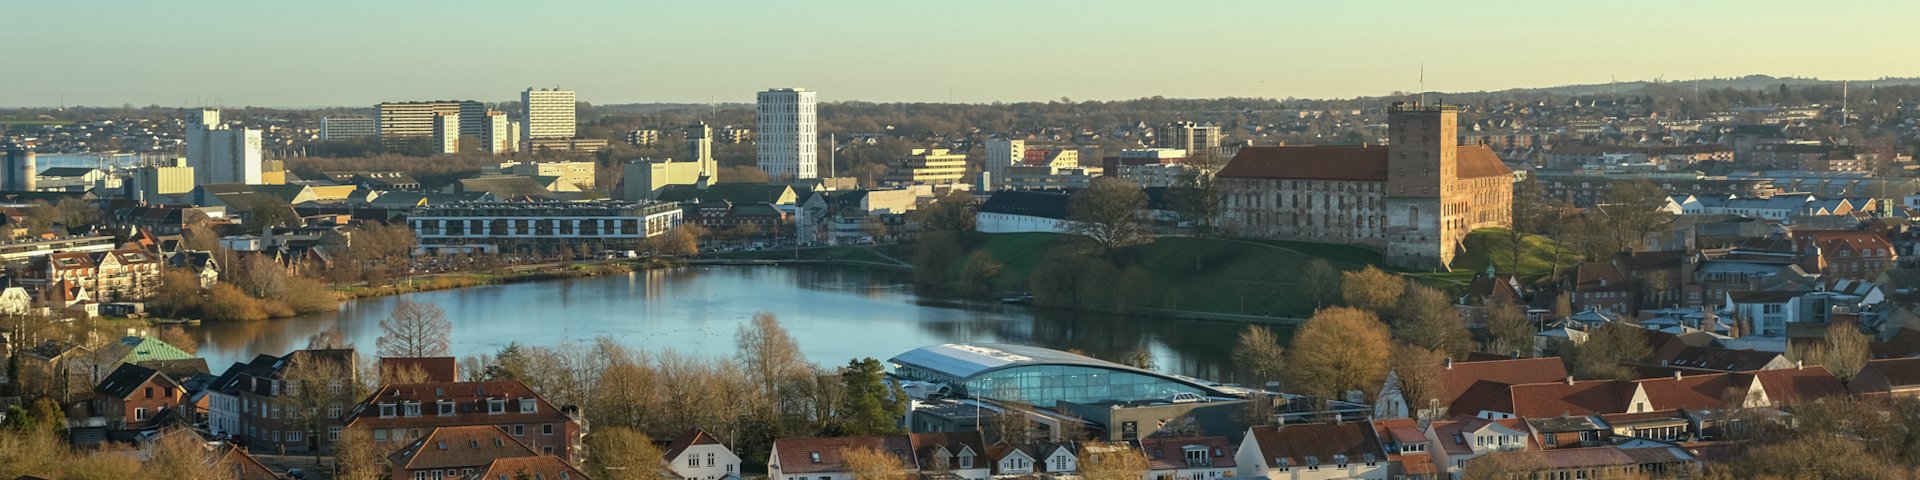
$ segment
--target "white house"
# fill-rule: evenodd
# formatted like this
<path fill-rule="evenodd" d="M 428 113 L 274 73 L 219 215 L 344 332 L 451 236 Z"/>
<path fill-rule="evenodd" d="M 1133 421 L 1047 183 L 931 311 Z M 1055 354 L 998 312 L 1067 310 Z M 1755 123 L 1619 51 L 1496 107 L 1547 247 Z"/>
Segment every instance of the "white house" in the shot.
<path fill-rule="evenodd" d="M 1436 465 L 1456 478 L 1460 478 L 1468 461 L 1488 453 L 1532 450 L 1529 445 L 1530 435 L 1520 428 L 1521 419 L 1490 420 L 1476 418 L 1471 420 L 1439 422 L 1429 425 L 1425 432 L 1430 445 L 1439 446 L 1430 452 Z"/>
<path fill-rule="evenodd" d="M 1148 478 L 1155 480 L 1214 480 L 1222 478 L 1233 477 L 1236 470 L 1235 458 L 1228 452 L 1232 449 L 1226 437 L 1186 437 L 1182 438 L 1148 438 L 1139 440 L 1141 448 L 1147 457 L 1149 469 Z"/>
<path fill-rule="evenodd" d="M 1314 480 L 1351 479 L 1386 480 L 1389 474 L 1389 463 L 1377 434 L 1369 423 L 1350 422 L 1252 427 L 1235 453 L 1236 477 L 1245 478 L 1262 477 L 1273 480 Z"/>
<path fill-rule="evenodd" d="M 997 192 L 978 208 L 976 214 L 977 229 L 984 233 L 1021 233 L 1030 232 L 1065 233 L 1069 231 L 1071 222 L 1067 220 L 1067 211 L 1071 196 L 1063 192 L 1007 190 Z"/>
<path fill-rule="evenodd" d="M 684 480 L 715 480 L 736 479 L 740 477 L 740 458 L 706 431 L 697 428 L 684 432 L 669 444 L 663 455 L 668 467 L 675 475 Z"/>
<path fill-rule="evenodd" d="M 992 474 L 992 463 L 978 431 L 952 432 L 860 437 L 799 438 L 776 440 L 770 453 L 767 473 L 769 480 L 853 480 L 853 474 L 844 460 L 845 451 L 872 450 L 897 456 L 908 469 L 907 473 L 938 472 L 951 475 L 960 480 L 987 480 Z"/>
<path fill-rule="evenodd" d="M 1727 292 L 1724 305 L 1731 311 L 1732 318 L 1743 323 L 1752 329 L 1744 334 L 1778 337 L 1786 335 L 1786 324 L 1803 321 L 1800 305 L 1802 293 L 1782 291 L 1756 291 L 1754 292 Z"/>

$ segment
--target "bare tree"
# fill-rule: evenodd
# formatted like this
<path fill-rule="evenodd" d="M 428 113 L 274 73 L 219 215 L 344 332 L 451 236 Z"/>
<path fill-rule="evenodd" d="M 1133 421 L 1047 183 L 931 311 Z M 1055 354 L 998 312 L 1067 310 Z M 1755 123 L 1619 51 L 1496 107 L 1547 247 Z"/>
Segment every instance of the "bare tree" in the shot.
<path fill-rule="evenodd" d="M 1137 184 L 1112 177 L 1097 177 L 1090 187 L 1074 195 L 1070 201 L 1068 216 L 1070 232 L 1086 237 L 1103 253 L 1109 253 L 1119 248 L 1151 241 L 1151 231 L 1139 216 L 1146 208 L 1146 194 Z"/>
<path fill-rule="evenodd" d="M 1233 358 L 1235 363 L 1248 370 L 1263 386 L 1265 382 L 1281 379 L 1285 373 L 1285 352 L 1276 334 L 1269 328 L 1263 326 L 1249 325 L 1240 333 L 1237 345 L 1233 351 Z"/>
<path fill-rule="evenodd" d="M 809 369 L 804 356 L 797 345 L 772 313 L 760 312 L 755 314 L 751 322 L 740 327 L 736 334 L 737 359 L 756 384 L 758 393 L 769 407 L 773 404 L 773 400 L 780 398 L 779 388 L 789 379 L 806 374 Z"/>
<path fill-rule="evenodd" d="M 1140 480 L 1148 471 L 1148 461 L 1139 450 L 1123 443 L 1100 443 L 1088 442 L 1082 446 L 1078 461 L 1079 475 L 1088 480 Z"/>
<path fill-rule="evenodd" d="M 324 435 L 329 425 L 335 425 L 350 405 L 360 399 L 361 387 L 354 380 L 353 366 L 321 356 L 308 354 L 297 356 L 286 368 L 283 379 L 286 385 L 285 404 L 281 406 L 288 420 L 304 432 L 317 464 L 321 450 L 325 448 Z"/>
<path fill-rule="evenodd" d="M 1427 411 L 1432 405 L 1433 400 L 1447 397 L 1441 378 L 1444 355 L 1440 352 L 1409 344 L 1396 344 L 1391 355 L 1392 371 L 1388 387 L 1397 390 L 1407 405 L 1409 415 L 1413 418 L 1430 418 Z"/>
<path fill-rule="evenodd" d="M 1487 331 L 1488 341 L 1487 350 L 1496 353 L 1505 353 L 1514 352 L 1524 356 L 1531 354 L 1534 329 L 1526 314 L 1505 295 L 1494 295 L 1488 301 L 1485 307 L 1487 311 Z"/>
<path fill-rule="evenodd" d="M 371 432 L 363 428 L 350 428 L 343 431 L 334 448 L 335 464 L 339 473 L 335 478 L 342 480 L 383 480 L 390 477 L 392 471 L 387 467 L 385 456 L 375 444 Z"/>
<path fill-rule="evenodd" d="M 645 434 L 631 428 L 621 427 L 595 428 L 585 439 L 588 447 L 594 454 L 589 456 L 583 467 L 594 479 L 613 480 L 663 480 L 669 477 L 664 471 L 663 454 Z"/>
<path fill-rule="evenodd" d="M 390 316 L 380 322 L 382 334 L 376 341 L 377 353 L 379 357 L 435 357 L 448 355 L 452 325 L 440 308 L 431 304 L 419 303 L 403 299 L 397 301 Z"/>

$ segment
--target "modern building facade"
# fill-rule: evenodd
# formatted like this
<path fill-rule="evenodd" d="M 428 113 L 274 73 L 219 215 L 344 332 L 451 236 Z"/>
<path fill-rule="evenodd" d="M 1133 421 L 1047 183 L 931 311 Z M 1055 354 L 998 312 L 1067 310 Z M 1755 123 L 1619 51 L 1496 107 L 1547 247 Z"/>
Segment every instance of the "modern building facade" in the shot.
<path fill-rule="evenodd" d="M 1094 404 L 1108 402 L 1165 401 L 1178 394 L 1192 394 L 1201 397 L 1226 397 L 1223 393 L 1194 381 L 1062 351 L 1010 344 L 944 344 L 912 350 L 889 359 L 897 376 L 908 380 L 937 383 L 951 388 L 952 396 L 1018 403 L 1050 408 L 1059 402 Z"/>
<path fill-rule="evenodd" d="M 758 93 L 756 111 L 758 128 L 756 164 L 772 178 L 809 179 L 818 177 L 816 114 L 816 92 L 794 88 L 779 88 Z"/>
<path fill-rule="evenodd" d="M 686 158 L 677 160 L 671 158 L 663 160 L 642 159 L 630 161 L 623 165 L 623 175 L 622 198 L 629 200 L 654 200 L 662 190 L 671 185 L 696 185 L 712 183 L 717 173 L 717 164 L 711 152 L 713 130 L 702 121 L 686 126 Z"/>
<path fill-rule="evenodd" d="M 175 159 L 173 162 L 141 166 L 133 172 L 135 200 L 151 200 L 156 196 L 172 196 L 181 195 L 192 191 L 195 185 L 194 170 L 184 159 Z"/>
<path fill-rule="evenodd" d="M 485 104 L 477 101 L 419 101 L 415 102 L 387 102 L 376 105 L 376 133 L 383 145 L 390 148 L 421 139 L 433 139 L 438 128 L 438 115 L 445 114 L 458 115 L 458 135 L 479 137 L 485 134 L 483 124 L 487 111 Z"/>
<path fill-rule="evenodd" d="M 999 183 L 1006 177 L 1008 168 L 1024 164 L 1026 152 L 1026 145 L 1024 140 L 995 138 L 987 140 L 986 149 L 986 154 L 983 160 L 983 169 L 992 183 Z M 996 184 L 987 188 L 998 188 Z"/>
<path fill-rule="evenodd" d="M 485 253 L 510 252 L 554 254 L 580 249 L 590 252 L 639 248 L 646 238 L 664 233 L 682 223 L 684 210 L 676 203 L 608 201 L 604 202 L 468 202 L 428 206 L 414 210 L 409 220 L 422 253 Z"/>
<path fill-rule="evenodd" d="M 186 140 L 188 165 L 194 168 L 197 184 L 237 183 L 262 184 L 262 139 L 260 129 L 230 129 L 221 122 L 218 110 L 202 109 L 189 113 L 186 131 Z"/>
<path fill-rule="evenodd" d="M 507 113 L 498 111 L 488 111 L 483 122 L 483 134 L 479 137 L 485 151 L 491 154 L 499 154 L 517 151 L 517 137 Z"/>
<path fill-rule="evenodd" d="M 378 124 L 374 118 L 362 116 L 343 116 L 341 117 L 323 117 L 320 121 L 320 138 L 324 141 L 344 141 L 377 136 L 378 131 Z"/>
<path fill-rule="evenodd" d="M 883 179 L 889 182 L 911 184 L 950 184 L 960 182 L 965 175 L 966 167 L 966 155 L 958 153 L 953 153 L 946 149 L 913 149 L 896 163 Z"/>
<path fill-rule="evenodd" d="M 37 160 L 36 155 L 31 145 L 16 143 L 11 143 L 5 148 L 4 165 L 0 165 L 0 190 L 9 191 L 36 191 L 37 167 Z"/>
<path fill-rule="evenodd" d="M 1211 125 L 1202 126 L 1193 122 L 1176 122 L 1163 127 L 1156 136 L 1160 147 L 1183 150 L 1194 156 L 1199 156 L 1218 153 L 1223 141 L 1220 127 Z"/>
<path fill-rule="evenodd" d="M 575 92 L 568 90 L 530 88 L 522 92 L 521 99 L 526 132 L 525 137 L 529 139 L 568 139 L 576 137 L 577 106 Z"/>
<path fill-rule="evenodd" d="M 432 141 L 433 147 L 432 153 L 439 154 L 449 154 L 458 153 L 460 149 L 460 134 L 459 129 L 461 121 L 461 114 L 457 113 L 435 113 Z"/>
<path fill-rule="evenodd" d="M 1457 145 L 1457 107 L 1398 104 L 1389 112 L 1389 146 L 1295 146 L 1243 148 L 1216 176 L 1224 198 L 1222 219 L 1226 228 L 1241 235 L 1301 241 L 1358 245 L 1381 250 L 1390 265 L 1414 269 L 1446 269 L 1466 236 L 1473 229 L 1509 226 L 1511 218 L 1512 173 L 1488 147 Z"/>

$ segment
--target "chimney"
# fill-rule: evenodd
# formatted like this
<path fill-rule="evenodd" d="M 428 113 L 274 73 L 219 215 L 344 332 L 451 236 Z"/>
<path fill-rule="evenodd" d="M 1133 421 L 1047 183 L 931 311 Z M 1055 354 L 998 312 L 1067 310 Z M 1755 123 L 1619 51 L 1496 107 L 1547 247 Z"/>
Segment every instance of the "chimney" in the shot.
<path fill-rule="evenodd" d="M 1804 369 L 1805 363 L 1804 365 L 1804 360 L 1796 360 L 1795 363 L 1796 369 Z"/>
<path fill-rule="evenodd" d="M 1673 380 L 1678 381 L 1682 379 L 1682 372 L 1676 368 L 1673 373 Z"/>
<path fill-rule="evenodd" d="M 1565 383 L 1568 385 L 1574 385 L 1575 383 L 1575 378 L 1570 375 L 1565 378 Z"/>
<path fill-rule="evenodd" d="M 1442 367 L 1446 370 L 1451 370 L 1453 363 L 1453 359 L 1449 356 L 1443 358 Z"/>

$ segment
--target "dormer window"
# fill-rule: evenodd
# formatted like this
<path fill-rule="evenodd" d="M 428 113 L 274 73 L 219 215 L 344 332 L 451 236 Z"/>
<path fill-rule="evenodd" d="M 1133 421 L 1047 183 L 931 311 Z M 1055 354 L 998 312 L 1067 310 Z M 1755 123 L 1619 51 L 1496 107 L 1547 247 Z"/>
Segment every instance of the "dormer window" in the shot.
<path fill-rule="evenodd" d="M 1348 460 L 1347 456 L 1343 454 L 1334 454 L 1333 459 L 1336 464 L 1338 468 L 1344 468 L 1347 466 Z"/>
<path fill-rule="evenodd" d="M 809 452 L 809 458 L 812 463 L 817 464 L 821 463 L 821 458 L 819 452 Z"/>
<path fill-rule="evenodd" d="M 396 405 L 389 403 L 379 404 L 379 416 L 383 418 L 392 417 L 396 415 Z"/>
<path fill-rule="evenodd" d="M 402 404 L 405 416 L 410 417 L 417 417 L 421 415 L 421 405 L 416 402 L 407 402 Z"/>
<path fill-rule="evenodd" d="M 505 399 L 488 399 L 487 401 L 489 414 L 500 414 L 505 413 L 506 403 Z"/>
<path fill-rule="evenodd" d="M 453 415 L 455 412 L 455 405 L 452 401 L 442 401 L 437 402 L 437 415 Z"/>
<path fill-rule="evenodd" d="M 537 409 L 536 400 L 529 398 L 521 398 L 519 401 L 519 408 L 521 413 L 534 413 Z"/>
<path fill-rule="evenodd" d="M 964 469 L 969 469 L 973 468 L 974 454 L 969 450 L 963 450 L 958 456 L 959 468 Z"/>
<path fill-rule="evenodd" d="M 1291 466 L 1290 458 L 1284 457 L 1276 457 L 1274 461 L 1275 468 L 1280 471 L 1284 472 L 1289 470 Z"/>
<path fill-rule="evenodd" d="M 1184 456 L 1186 463 L 1189 467 L 1206 467 L 1211 466 L 1211 457 L 1207 448 L 1200 446 L 1188 446 L 1183 448 Z"/>

